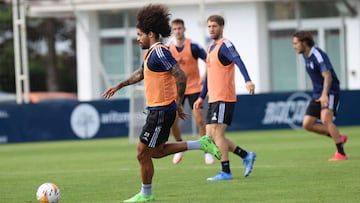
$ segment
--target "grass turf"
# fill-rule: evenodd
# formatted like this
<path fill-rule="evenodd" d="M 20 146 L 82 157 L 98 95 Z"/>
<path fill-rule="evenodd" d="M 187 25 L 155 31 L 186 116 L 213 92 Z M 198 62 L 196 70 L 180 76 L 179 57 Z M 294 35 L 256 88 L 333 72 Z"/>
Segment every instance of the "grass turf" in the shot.
<path fill-rule="evenodd" d="M 155 174 L 153 181 L 153 191 L 157 202 L 201 203 L 216 202 L 226 203 L 239 202 L 267 202 L 271 203 L 314 202 L 359 202 L 360 186 L 359 176 L 360 166 L 360 126 L 342 127 L 339 129 L 348 135 L 349 139 L 345 147 L 349 160 L 340 162 L 330 162 L 326 161 L 335 153 L 335 147 L 331 139 L 301 130 L 278 130 L 231 132 L 226 135 L 243 148 L 258 153 L 253 172 L 247 179 L 242 176 L 244 171 L 241 159 L 230 154 L 231 168 L 235 180 L 220 182 L 207 182 L 206 178 L 215 175 L 220 169 L 219 161 L 212 165 L 205 165 L 203 153 L 199 151 L 188 151 L 184 153 L 183 160 L 180 164 L 175 165 L 171 163 L 172 156 L 154 160 Z M 136 158 L 136 145 L 129 142 L 127 138 L 103 139 L 11 144 L 0 145 L 0 202 L 9 203 L 36 203 L 35 195 L 37 187 L 44 182 L 53 182 L 59 186 L 61 191 L 60 203 L 103 203 L 122 202 L 140 191 L 141 182 L 139 172 L 139 168 Z M 188 140 L 194 138 L 190 136 L 183 137 Z"/>

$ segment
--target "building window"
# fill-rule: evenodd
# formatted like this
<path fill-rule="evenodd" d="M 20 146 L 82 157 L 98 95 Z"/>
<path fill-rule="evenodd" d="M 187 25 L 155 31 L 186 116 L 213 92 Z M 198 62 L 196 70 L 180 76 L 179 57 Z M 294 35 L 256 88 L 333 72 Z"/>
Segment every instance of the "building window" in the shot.
<path fill-rule="evenodd" d="M 136 27 L 137 21 L 137 11 L 133 10 L 128 12 L 129 20 L 129 26 L 132 27 Z"/>
<path fill-rule="evenodd" d="M 125 66 L 124 61 L 125 63 L 125 47 L 124 38 L 103 38 L 105 39 L 101 39 L 101 56 L 103 63 L 106 68 L 108 74 L 124 74 L 124 69 L 119 68 L 119 67 L 123 67 Z"/>
<path fill-rule="evenodd" d="M 101 61 L 104 68 L 104 73 L 105 77 L 102 78 L 103 89 L 107 88 L 110 85 L 115 85 L 120 81 L 128 78 L 130 74 L 141 66 L 142 52 L 137 41 L 136 28 L 136 11 L 132 10 L 127 11 L 109 12 L 99 12 L 100 42 L 100 49 Z M 130 94 L 129 95 L 130 88 L 124 88 L 115 95 L 114 96 L 118 98 L 128 98 Z"/>
<path fill-rule="evenodd" d="M 335 1 L 304 1 L 298 0 L 300 1 L 286 1 L 270 2 L 266 3 L 268 20 L 285 20 L 296 19 L 296 14 L 299 10 L 299 18 L 316 18 L 333 17 L 337 17 L 341 15 L 338 9 Z"/>
<path fill-rule="evenodd" d="M 296 68 L 296 54 L 292 47 L 292 34 L 296 31 L 292 29 L 287 30 L 270 31 L 270 43 L 271 71 L 272 91 L 292 91 L 297 89 L 298 85 L 298 74 Z"/>
<path fill-rule="evenodd" d="M 340 30 L 336 29 L 330 29 L 325 31 L 325 46 L 326 52 L 340 81 L 340 84 L 342 88 L 346 88 L 345 83 L 345 69 L 346 68 L 342 67 L 341 60 L 342 62 L 341 54 L 341 50 L 342 50 L 340 41 Z"/>
<path fill-rule="evenodd" d="M 295 5 L 296 5 L 295 1 L 284 2 L 282 1 L 280 2 L 276 2 L 266 3 L 267 11 L 267 16 L 269 20 L 284 20 L 295 19 Z"/>
<path fill-rule="evenodd" d="M 105 12 L 100 12 L 99 15 L 99 21 L 100 27 L 101 29 L 112 28 L 117 28 L 124 27 L 125 20 L 124 13 L 122 13 L 118 11 L 107 11 Z"/>
<path fill-rule="evenodd" d="M 142 61 L 142 52 L 138 42 L 137 43 L 137 39 L 132 39 L 132 47 L 133 45 L 132 54 L 132 65 L 133 69 L 132 70 L 134 71 L 141 67 Z"/>
<path fill-rule="evenodd" d="M 300 1 L 300 8 L 301 18 L 316 18 L 333 17 L 337 17 L 341 15 L 336 7 L 336 1 L 321 1 L 317 2 L 309 1 Z"/>

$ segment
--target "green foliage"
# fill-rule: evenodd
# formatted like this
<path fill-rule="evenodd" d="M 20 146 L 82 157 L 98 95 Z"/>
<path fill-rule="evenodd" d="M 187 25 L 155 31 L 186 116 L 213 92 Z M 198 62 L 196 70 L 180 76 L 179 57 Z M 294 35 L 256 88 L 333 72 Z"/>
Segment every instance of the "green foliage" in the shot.
<path fill-rule="evenodd" d="M 12 31 L 12 8 L 8 5 L 4 5 L 0 4 L 0 38 L 3 40 L 0 40 L 0 90 L 10 92 L 14 92 L 15 88 L 14 65 L 13 43 L 12 39 L 5 38 L 4 33 Z"/>
<path fill-rule="evenodd" d="M 72 19 L 27 18 L 27 36 L 28 44 L 34 45 L 28 47 L 28 58 L 30 82 L 30 91 L 47 91 L 46 77 L 47 67 L 45 61 L 47 57 L 38 52 L 41 42 L 46 41 L 46 36 L 54 36 L 58 42 L 59 41 L 71 40 L 72 44 L 71 49 L 74 49 L 75 39 L 75 30 L 71 25 Z M 15 92 L 15 77 L 14 50 L 13 39 L 8 33 L 12 33 L 13 29 L 12 14 L 12 4 L 0 4 L 0 38 L 3 38 L 0 41 L 0 88 L 2 91 Z M 60 91 L 76 92 L 76 56 L 68 56 L 65 54 L 59 54 L 53 57 L 58 60 L 58 72 L 65 70 L 55 76 L 59 82 L 58 86 Z M 46 29 L 45 25 L 46 20 L 52 20 L 54 27 L 54 33 L 50 32 L 51 29 Z"/>
<path fill-rule="evenodd" d="M 15 88 L 15 79 L 14 58 L 14 54 L 13 41 L 11 40 L 7 40 L 2 44 L 0 44 L 0 89 L 3 91 L 10 92 L 14 92 Z"/>
<path fill-rule="evenodd" d="M 12 7 L 9 5 L 1 5 L 0 3 L 0 22 L 3 22 L 1 23 L 0 24 L 0 33 L 1 33 L 7 30 L 12 30 Z"/>
<path fill-rule="evenodd" d="M 67 92 L 76 92 L 76 80 L 77 82 L 76 73 L 76 69 L 75 58 L 70 56 L 56 55 L 58 63 L 57 66 L 59 71 L 57 77 L 59 82 L 60 90 Z M 29 65 L 30 73 L 31 91 L 42 91 L 46 90 L 46 65 L 44 60 L 44 56 L 37 55 L 33 55 L 29 60 L 30 61 Z"/>
<path fill-rule="evenodd" d="M 217 202 L 236 203 L 240 202 L 259 203 L 275 203 L 324 202 L 328 203 L 345 202 L 357 202 L 360 189 L 360 181 L 358 181 L 360 161 L 360 138 L 358 134 L 360 127 L 344 127 L 339 130 L 348 134 L 349 138 L 345 148 L 350 160 L 332 163 L 326 160 L 335 153 L 335 147 L 331 139 L 313 134 L 305 131 L 281 130 L 231 132 L 227 134 L 233 141 L 248 150 L 255 151 L 258 156 L 253 173 L 247 178 L 242 177 L 244 170 L 240 159 L 230 153 L 231 168 L 235 180 L 220 182 L 207 182 L 206 178 L 215 175 L 220 169 L 219 161 L 209 166 L 204 164 L 203 153 L 195 150 L 185 152 L 182 162 L 177 165 L 171 163 L 172 156 L 154 160 L 155 170 L 153 185 L 153 191 L 157 202 L 189 202 L 200 203 Z M 60 203 L 110 203 L 121 202 L 140 191 L 140 183 L 139 166 L 136 159 L 136 145 L 129 142 L 127 138 L 114 138 L 74 141 L 45 142 L 18 144 L 7 144 L 0 146 L 0 180 L 1 202 L 16 203 L 22 202 L 35 203 L 35 193 L 38 186 L 43 183 L 50 181 L 55 183 L 60 187 L 61 193 Z M 183 138 L 190 140 L 194 138 L 189 135 Z"/>

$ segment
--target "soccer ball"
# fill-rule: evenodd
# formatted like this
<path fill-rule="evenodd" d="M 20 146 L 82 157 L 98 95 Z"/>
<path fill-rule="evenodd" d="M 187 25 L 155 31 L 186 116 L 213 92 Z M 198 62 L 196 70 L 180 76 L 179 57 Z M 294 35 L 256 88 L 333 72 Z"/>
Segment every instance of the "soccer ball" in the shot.
<path fill-rule="evenodd" d="M 40 203 L 57 203 L 59 202 L 60 194 L 60 190 L 58 186 L 53 183 L 42 183 L 44 184 L 40 185 L 38 189 L 36 194 L 37 200 Z"/>

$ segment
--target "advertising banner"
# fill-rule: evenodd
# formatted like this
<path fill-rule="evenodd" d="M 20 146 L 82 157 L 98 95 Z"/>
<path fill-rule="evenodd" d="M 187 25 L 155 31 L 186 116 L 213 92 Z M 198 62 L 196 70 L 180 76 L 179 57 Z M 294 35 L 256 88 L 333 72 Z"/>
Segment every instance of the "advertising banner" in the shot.
<path fill-rule="evenodd" d="M 232 130 L 237 130 L 272 129 L 290 128 L 295 129 L 301 129 L 303 116 L 305 115 L 308 102 L 311 98 L 311 94 L 308 92 L 292 92 L 288 93 L 278 93 L 249 95 L 239 95 L 237 98 L 237 102 L 232 125 L 227 129 Z M 351 125 L 360 125 L 360 111 L 358 108 L 354 108 L 360 101 L 360 91 L 342 91 L 340 95 L 340 99 L 337 116 L 334 121 L 336 125 L 340 126 Z"/>
<path fill-rule="evenodd" d="M 0 142 L 4 143 L 9 142 L 43 141 L 56 140 L 81 139 L 100 138 L 109 137 L 124 136 L 128 136 L 128 126 L 129 114 L 128 110 L 129 100 L 101 100 L 103 101 L 83 102 L 70 101 L 54 102 L 48 102 L 32 104 L 4 104 L 0 105 Z"/>
<path fill-rule="evenodd" d="M 33 141 L 68 140 L 75 139 L 85 139 L 128 136 L 129 132 L 129 122 L 130 118 L 135 119 L 135 123 L 141 127 L 145 121 L 145 114 L 133 115 L 129 115 L 129 100 L 125 99 L 123 100 L 103 100 L 87 102 L 67 101 L 56 101 L 31 104 L 24 104 L 6 103 L 0 104 L 0 143 L 28 142 Z M 231 131 L 273 129 L 281 129 L 285 128 L 302 129 L 302 119 L 305 114 L 308 102 L 311 98 L 309 92 L 291 92 L 287 93 L 278 93 L 247 95 L 238 95 L 232 123 L 227 129 Z M 340 101 L 338 111 L 338 115 L 334 122 L 339 126 L 354 125 L 360 125 L 360 109 L 355 107 L 360 103 L 360 91 L 343 91 L 340 95 Z M 183 133 L 190 133 L 194 128 L 194 124 L 189 120 L 179 123 Z M 208 105 L 204 105 L 204 117 L 206 114 Z M 191 109 L 186 107 L 186 112 L 191 113 Z"/>

